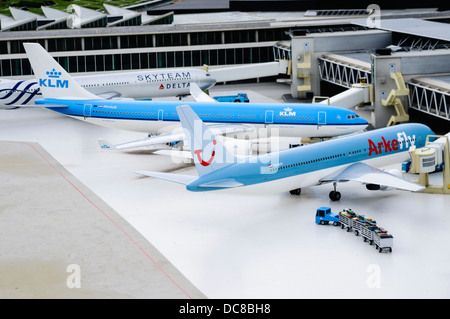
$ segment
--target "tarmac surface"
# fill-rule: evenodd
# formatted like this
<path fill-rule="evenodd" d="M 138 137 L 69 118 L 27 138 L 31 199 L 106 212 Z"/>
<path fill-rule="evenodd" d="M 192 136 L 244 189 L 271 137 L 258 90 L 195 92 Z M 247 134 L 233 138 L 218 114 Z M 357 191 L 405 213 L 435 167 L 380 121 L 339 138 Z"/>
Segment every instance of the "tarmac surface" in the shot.
<path fill-rule="evenodd" d="M 197 289 L 156 249 L 122 217 L 65 169 L 37 143 L 0 141 L 0 250 L 0 298 L 188 298 L 204 298 L 203 294 Z"/>

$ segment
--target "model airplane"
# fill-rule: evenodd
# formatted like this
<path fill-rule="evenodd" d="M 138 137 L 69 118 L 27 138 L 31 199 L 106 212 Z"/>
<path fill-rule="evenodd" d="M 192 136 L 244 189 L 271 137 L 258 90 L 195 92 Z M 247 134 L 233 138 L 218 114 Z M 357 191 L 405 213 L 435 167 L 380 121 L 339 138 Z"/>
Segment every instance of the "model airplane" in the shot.
<path fill-rule="evenodd" d="M 149 133 L 162 133 L 169 126 L 179 125 L 179 119 L 176 109 L 181 103 L 188 103 L 202 118 L 206 123 L 214 125 L 215 134 L 226 134 L 252 131 L 258 127 L 274 127 L 279 129 L 279 134 L 283 136 L 306 137 L 330 137 L 354 133 L 367 127 L 368 122 L 360 117 L 354 112 L 346 109 L 323 105 L 299 104 L 240 103 L 212 102 L 150 101 L 110 100 L 103 99 L 87 91 L 66 72 L 38 43 L 23 43 L 44 98 L 38 100 L 34 103 L 74 118 L 100 125 L 134 131 Z M 158 145 L 180 141 L 180 134 L 166 133 L 136 141 L 113 146 L 107 143 L 102 144 L 103 148 L 114 148 L 123 149 L 153 145 Z"/>
<path fill-rule="evenodd" d="M 301 188 L 333 182 L 334 190 L 329 194 L 331 201 L 340 200 L 341 194 L 335 190 L 337 182 L 356 181 L 365 184 L 369 190 L 393 188 L 414 191 L 420 191 L 423 187 L 377 168 L 383 166 L 401 162 L 409 158 L 408 150 L 410 146 L 424 147 L 427 136 L 435 134 L 427 126 L 420 124 L 404 124 L 307 145 L 253 157 L 239 158 L 230 153 L 190 107 L 186 105 L 177 107 L 181 123 L 190 139 L 191 152 L 199 176 L 143 171 L 135 172 L 141 175 L 154 177 L 186 185 L 187 190 L 197 192 L 219 190 L 235 190 L 241 193 L 247 191 L 259 194 L 289 191 L 293 194 L 300 194 Z"/>
<path fill-rule="evenodd" d="M 122 72 L 120 73 L 78 76 L 74 78 L 83 88 L 101 98 L 108 99 L 116 98 L 125 99 L 147 99 L 160 97 L 185 96 L 190 94 L 190 86 L 194 84 L 202 90 L 207 90 L 215 84 L 215 79 L 211 77 L 209 73 L 199 69 L 170 69 L 172 70 Z M 26 106 L 33 105 L 36 99 L 42 98 L 40 86 L 49 84 L 47 82 L 39 83 L 35 80 L 18 80 L 0 79 L 0 108 L 7 109 Z"/>

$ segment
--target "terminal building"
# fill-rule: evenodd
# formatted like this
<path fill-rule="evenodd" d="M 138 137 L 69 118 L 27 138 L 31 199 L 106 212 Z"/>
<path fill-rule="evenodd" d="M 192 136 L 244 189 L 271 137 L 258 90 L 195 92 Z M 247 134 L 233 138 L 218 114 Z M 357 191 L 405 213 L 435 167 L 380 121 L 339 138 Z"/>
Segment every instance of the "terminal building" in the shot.
<path fill-rule="evenodd" d="M 82 73 L 180 67 L 217 67 L 272 62 L 282 59 L 290 62 L 286 73 L 267 78 L 256 77 L 255 81 L 281 79 L 291 87 L 290 101 L 311 101 L 314 96 L 331 96 L 349 90 L 362 83 L 369 86 L 369 97 L 355 104 L 371 104 L 374 108 L 372 122 L 375 128 L 407 121 L 409 109 L 417 110 L 449 123 L 450 119 L 450 24 L 450 12 L 433 9 L 386 10 L 378 11 L 374 8 L 358 9 L 307 10 L 302 12 L 244 12 L 236 11 L 178 14 L 171 11 L 163 13 L 152 10 L 137 11 L 132 8 L 123 9 L 104 4 L 105 13 L 71 5 L 72 14 L 42 6 L 42 16 L 10 7 L 11 17 L 0 16 L 2 36 L 0 40 L 0 78 L 30 77 L 32 72 L 22 44 L 26 42 L 38 42 L 48 51 L 71 73 Z"/>

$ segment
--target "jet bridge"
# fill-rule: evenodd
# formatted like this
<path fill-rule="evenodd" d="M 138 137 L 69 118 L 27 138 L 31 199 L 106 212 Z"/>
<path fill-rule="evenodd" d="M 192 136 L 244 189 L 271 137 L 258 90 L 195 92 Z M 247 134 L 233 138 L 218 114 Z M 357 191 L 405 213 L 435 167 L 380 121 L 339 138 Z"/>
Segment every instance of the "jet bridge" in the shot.
<path fill-rule="evenodd" d="M 429 76 L 412 78 L 407 84 L 410 90 L 408 98 L 410 108 L 432 115 L 445 120 L 450 120 L 450 75 L 439 75 L 435 76 L 431 75 Z"/>
<path fill-rule="evenodd" d="M 319 68 L 319 76 L 321 81 L 332 83 L 342 87 L 347 88 L 347 90 L 334 96 L 324 100 L 319 104 L 327 104 L 339 107 L 348 108 L 373 102 L 373 89 L 371 83 L 371 67 L 369 54 L 365 53 L 357 53 L 335 54 L 324 54 L 318 58 Z M 314 103 L 316 98 L 321 98 L 315 96 Z"/>
<path fill-rule="evenodd" d="M 276 61 L 263 63 L 246 64 L 235 66 L 229 66 L 211 69 L 207 66 L 205 66 L 206 69 L 216 81 L 218 83 L 224 82 L 244 80 L 265 77 L 272 76 L 276 76 L 280 74 L 287 74 L 288 72 L 289 61 L 287 60 L 281 59 Z"/>
<path fill-rule="evenodd" d="M 364 105 L 373 101 L 373 92 L 371 84 L 359 83 L 361 84 L 353 84 L 349 89 L 330 98 L 326 97 L 316 96 L 313 99 L 313 103 L 316 103 L 316 99 L 320 99 L 323 98 L 324 100 L 317 103 L 322 104 L 326 104 L 344 108 L 350 108 L 356 106 Z"/>
<path fill-rule="evenodd" d="M 370 83 L 371 79 L 371 67 L 369 54 L 360 53 L 358 54 L 348 54 L 344 55 L 334 54 L 325 54 L 318 58 L 320 80 L 332 83 L 347 88 L 351 88 L 353 84 L 358 83 L 362 80 L 366 83 Z M 368 58 L 368 62 L 364 61 Z"/>
<path fill-rule="evenodd" d="M 348 88 L 347 90 L 321 102 L 340 107 L 348 108 L 368 103 L 373 102 L 373 89 L 371 83 L 371 72 L 370 55 L 366 53 L 357 53 L 335 54 L 330 53 L 318 57 L 320 80 L 335 84 L 342 87 Z"/>
<path fill-rule="evenodd" d="M 328 95 L 320 91 L 327 87 L 326 82 L 348 90 L 321 103 L 350 107 L 363 100 L 358 94 L 362 93 L 354 89 L 354 85 L 363 82 L 371 86 L 370 98 L 373 108 L 371 124 L 376 128 L 397 124 L 409 120 L 408 107 L 450 121 L 450 66 L 448 62 L 450 47 L 449 24 L 408 18 L 409 19 L 384 19 L 379 27 L 367 28 L 367 23 L 367 19 L 354 20 L 350 23 L 367 29 L 361 30 L 345 30 L 341 31 L 291 34 L 291 57 L 292 61 L 291 92 L 292 98 L 305 99 L 315 95 Z M 435 77 L 440 76 L 439 82 Z"/>
<path fill-rule="evenodd" d="M 410 148 L 411 162 L 411 167 L 409 171 L 411 173 L 420 174 L 417 183 L 426 187 L 421 192 L 429 193 L 450 194 L 450 168 L 445 164 L 450 162 L 450 149 L 449 147 L 450 133 L 442 136 L 428 136 L 425 147 L 417 149 L 414 146 Z M 430 185 L 428 174 L 440 169 L 442 170 L 443 180 L 442 185 Z M 428 140 L 431 138 L 438 138 L 432 142 Z"/>

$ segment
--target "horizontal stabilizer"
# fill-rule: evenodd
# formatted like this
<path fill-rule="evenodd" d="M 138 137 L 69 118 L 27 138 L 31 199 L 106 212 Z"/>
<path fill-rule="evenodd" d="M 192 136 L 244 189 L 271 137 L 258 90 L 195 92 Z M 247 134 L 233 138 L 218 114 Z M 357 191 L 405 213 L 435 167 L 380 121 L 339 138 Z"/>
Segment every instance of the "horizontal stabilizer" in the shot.
<path fill-rule="evenodd" d="M 234 179 L 233 178 L 229 178 L 229 179 L 218 180 L 216 181 L 205 183 L 198 186 L 201 187 L 210 187 L 231 188 L 243 186 L 243 184 L 238 182 Z"/>
<path fill-rule="evenodd" d="M 160 155 L 169 156 L 177 158 L 189 159 L 192 160 L 194 159 L 191 152 L 189 151 L 182 151 L 171 149 L 173 150 L 158 150 L 154 152 L 153 153 L 153 154 Z M 244 160 L 250 157 L 252 155 L 245 155 L 235 154 L 236 158 L 243 161 Z"/>
<path fill-rule="evenodd" d="M 153 177 L 185 185 L 187 185 L 193 181 L 198 178 L 196 176 L 165 173 L 158 172 L 144 171 L 137 171 L 134 173 L 144 176 Z"/>
<path fill-rule="evenodd" d="M 321 183 L 355 181 L 365 184 L 375 184 L 388 187 L 416 192 L 424 189 L 424 187 L 415 183 L 408 181 L 389 173 L 363 163 L 354 163 L 339 171 L 333 174 L 328 175 L 320 180 Z"/>

